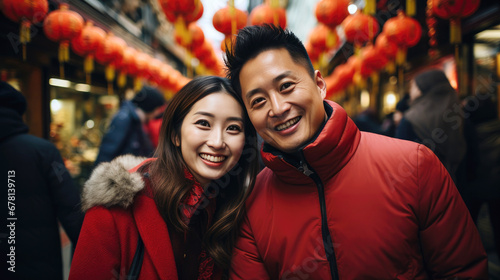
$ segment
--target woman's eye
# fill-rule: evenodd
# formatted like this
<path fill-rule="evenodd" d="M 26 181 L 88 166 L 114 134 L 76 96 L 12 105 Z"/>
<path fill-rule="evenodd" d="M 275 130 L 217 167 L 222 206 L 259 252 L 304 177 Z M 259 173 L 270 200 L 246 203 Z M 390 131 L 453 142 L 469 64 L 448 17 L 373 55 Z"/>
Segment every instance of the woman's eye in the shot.
<path fill-rule="evenodd" d="M 209 127 L 211 125 L 207 122 L 209 121 L 203 120 L 198 120 L 195 124 L 197 125 Z"/>
<path fill-rule="evenodd" d="M 230 131 L 235 131 L 240 132 L 242 131 L 241 127 L 237 125 L 231 125 L 226 129 Z"/>
<path fill-rule="evenodd" d="M 281 91 L 285 90 L 291 86 L 292 86 L 292 83 L 291 82 L 287 82 L 283 84 L 280 86 L 280 91 Z"/>

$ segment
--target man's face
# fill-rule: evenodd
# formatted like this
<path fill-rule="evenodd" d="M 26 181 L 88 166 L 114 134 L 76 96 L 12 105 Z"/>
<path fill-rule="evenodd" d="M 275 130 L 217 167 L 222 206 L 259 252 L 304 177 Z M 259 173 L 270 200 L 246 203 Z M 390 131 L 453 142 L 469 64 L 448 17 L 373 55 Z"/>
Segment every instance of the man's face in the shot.
<path fill-rule="evenodd" d="M 282 151 L 290 153 L 295 151 L 313 137 L 320 127 L 326 116 L 323 104 L 323 100 L 326 94 L 326 85 L 319 71 L 315 71 L 314 80 L 309 74 L 305 67 L 294 62 L 285 48 L 264 51 L 244 64 L 239 75 L 243 100 L 249 116 L 256 130 L 265 142 Z"/>

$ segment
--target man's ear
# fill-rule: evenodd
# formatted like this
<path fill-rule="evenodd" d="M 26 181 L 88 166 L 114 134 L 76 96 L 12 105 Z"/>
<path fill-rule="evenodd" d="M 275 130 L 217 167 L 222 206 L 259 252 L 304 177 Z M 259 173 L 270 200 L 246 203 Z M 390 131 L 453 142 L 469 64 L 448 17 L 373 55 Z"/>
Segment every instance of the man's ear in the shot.
<path fill-rule="evenodd" d="M 325 99 L 326 95 L 326 83 L 319 70 L 315 70 L 315 74 L 314 76 L 315 82 L 320 92 L 322 99 Z"/>

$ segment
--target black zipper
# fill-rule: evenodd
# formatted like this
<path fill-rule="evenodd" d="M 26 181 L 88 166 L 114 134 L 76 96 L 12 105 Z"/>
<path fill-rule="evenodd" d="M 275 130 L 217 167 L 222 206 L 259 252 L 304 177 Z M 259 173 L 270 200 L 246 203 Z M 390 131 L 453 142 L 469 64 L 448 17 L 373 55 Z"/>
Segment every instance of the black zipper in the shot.
<path fill-rule="evenodd" d="M 337 266 L 333 244 L 333 241 L 331 237 L 330 232 L 328 228 L 326 208 L 326 204 L 324 190 L 324 186 L 320 178 L 317 174 L 308 164 L 302 150 L 300 153 L 301 158 L 300 165 L 298 168 L 299 171 L 310 178 L 314 181 L 316 185 L 318 190 L 321 213 L 321 224 L 323 243 L 327 259 L 330 265 L 331 276 L 333 280 L 337 280 L 339 279 Z"/>

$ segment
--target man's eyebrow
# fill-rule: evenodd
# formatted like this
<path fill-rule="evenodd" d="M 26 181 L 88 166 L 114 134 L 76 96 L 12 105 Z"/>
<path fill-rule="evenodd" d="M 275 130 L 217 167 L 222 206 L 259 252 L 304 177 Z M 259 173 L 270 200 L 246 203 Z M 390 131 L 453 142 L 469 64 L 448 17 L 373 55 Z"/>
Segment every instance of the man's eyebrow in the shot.
<path fill-rule="evenodd" d="M 292 75 L 292 71 L 286 71 L 272 79 L 272 84 L 276 83 L 285 78 Z M 248 100 L 255 94 L 263 90 L 260 88 L 256 88 L 250 91 L 245 94 L 246 99 Z"/>

